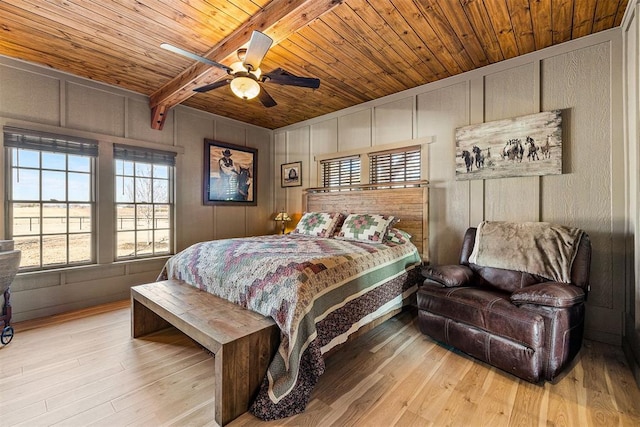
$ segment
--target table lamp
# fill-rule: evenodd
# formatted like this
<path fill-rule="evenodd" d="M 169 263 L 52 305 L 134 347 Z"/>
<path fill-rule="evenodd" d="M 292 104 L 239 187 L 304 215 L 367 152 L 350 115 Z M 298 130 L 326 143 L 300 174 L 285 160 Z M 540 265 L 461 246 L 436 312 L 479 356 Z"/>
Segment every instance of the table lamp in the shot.
<path fill-rule="evenodd" d="M 285 223 L 291 221 L 291 219 L 287 212 L 282 211 L 278 213 L 274 219 L 276 222 L 279 221 L 282 223 L 281 234 L 285 234 Z"/>

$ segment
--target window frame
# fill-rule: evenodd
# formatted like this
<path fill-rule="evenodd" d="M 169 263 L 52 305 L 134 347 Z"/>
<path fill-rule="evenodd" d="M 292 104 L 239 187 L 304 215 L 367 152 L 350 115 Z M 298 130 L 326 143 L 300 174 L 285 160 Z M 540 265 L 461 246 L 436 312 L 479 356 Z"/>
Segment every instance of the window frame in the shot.
<path fill-rule="evenodd" d="M 368 154 L 369 166 L 369 183 L 382 185 L 386 184 L 392 187 L 406 187 L 412 185 L 412 183 L 421 181 L 422 157 L 421 146 L 409 146 L 388 150 L 376 151 Z M 395 172 L 399 168 L 403 168 L 401 173 Z M 402 179 L 397 179 L 399 175 L 403 175 Z M 415 156 L 417 156 L 417 167 L 415 164 L 416 161 Z"/>
<path fill-rule="evenodd" d="M 346 156 L 344 157 L 334 158 L 321 161 L 320 164 L 322 172 L 322 187 L 338 189 L 352 186 L 360 184 L 362 180 L 362 161 L 360 156 Z M 349 172 L 343 173 L 346 169 Z M 336 179 L 338 184 L 334 184 Z M 353 167 L 357 164 L 357 168 Z"/>
<path fill-rule="evenodd" d="M 114 262 L 154 258 L 174 255 L 175 242 L 175 153 L 166 151 L 131 146 L 118 144 L 114 144 L 113 166 L 114 192 L 113 196 L 114 212 L 114 247 L 113 258 Z M 121 230 L 118 225 L 120 220 L 118 206 L 133 205 L 134 218 L 134 229 Z M 118 188 L 117 180 L 127 178 L 133 179 L 133 201 L 118 202 Z M 128 256 L 119 256 L 118 237 L 124 233 L 133 233 L 134 237 L 133 248 L 133 254 Z M 136 201 L 138 194 L 136 183 L 137 179 L 150 179 L 152 187 L 150 191 L 151 201 Z M 151 206 L 152 218 L 152 228 L 138 228 L 138 206 Z M 138 233 L 145 231 L 151 231 L 153 243 L 151 253 L 139 253 L 138 246 Z M 154 180 L 166 181 L 167 202 L 157 202 L 153 200 L 155 196 L 153 189 Z M 167 228 L 153 226 L 156 222 L 155 213 L 158 205 L 168 206 L 167 219 Z M 168 236 L 167 251 L 156 252 L 155 245 L 155 237 L 158 230 L 165 230 Z M 118 173 L 118 161 L 131 163 L 132 174 L 128 175 L 124 173 L 124 163 L 122 175 Z M 155 166 L 167 166 L 167 178 L 154 178 Z M 151 172 L 149 176 L 137 175 L 139 164 L 149 165 Z"/>
<path fill-rule="evenodd" d="M 21 267 L 19 272 L 30 272 L 60 269 L 97 264 L 97 199 L 96 195 L 98 142 L 94 140 L 63 135 L 4 126 L 3 133 L 5 176 L 5 233 L 8 239 L 25 238 L 33 238 L 38 240 L 38 263 Z M 29 217 L 38 219 L 39 229 L 38 233 L 15 234 L 15 204 L 32 204 L 38 206 L 38 216 Z M 38 173 L 38 198 L 14 198 L 13 173 L 30 170 Z M 43 200 L 43 172 L 63 173 L 65 182 L 65 200 Z M 69 173 L 81 173 L 89 175 L 89 200 L 70 200 Z M 70 210 L 74 204 L 89 205 L 91 226 L 88 232 L 70 230 Z M 64 235 L 65 243 L 65 262 L 45 264 L 45 239 Z M 62 221 L 65 225 L 65 231 L 45 231 L 44 218 L 50 218 L 43 213 L 47 204 L 64 205 L 64 214 Z M 71 236 L 85 235 L 89 236 L 89 247 L 90 253 L 87 260 L 70 261 L 72 247 L 69 243 Z M 23 149 L 37 153 L 38 161 L 37 166 L 29 165 L 21 166 L 19 160 L 14 164 L 14 151 L 18 160 Z M 89 157 L 89 171 L 83 171 L 70 169 L 69 156 Z M 46 153 L 64 155 L 64 168 L 45 165 L 43 158 Z M 21 249 L 18 243 L 15 249 Z M 25 258 L 23 250 L 22 264 Z"/>
<path fill-rule="evenodd" d="M 171 240 L 170 253 L 166 255 L 159 255 L 136 259 L 129 258 L 116 260 L 115 237 L 116 223 L 114 213 L 114 170 L 113 147 L 118 144 L 125 144 L 132 147 L 139 147 L 173 157 L 177 163 L 177 156 L 186 153 L 183 146 L 134 139 L 69 128 L 26 122 L 5 122 L 1 123 L 3 132 L 18 130 L 31 134 L 62 137 L 72 140 L 96 142 L 95 152 L 96 156 L 93 162 L 93 220 L 94 240 L 92 249 L 94 262 L 64 265 L 58 264 L 43 269 L 23 268 L 18 271 L 18 276 L 34 278 L 46 278 L 54 283 L 71 279 L 64 274 L 78 274 L 84 271 L 79 277 L 85 277 L 86 272 L 93 274 L 109 273 L 126 265 L 124 276 L 128 275 L 131 267 L 137 272 L 140 268 L 160 268 L 163 262 L 176 252 L 178 239 L 176 232 L 176 213 L 180 208 L 176 203 L 176 183 L 180 172 L 177 165 L 173 170 L 171 194 L 173 201 L 169 236 Z M 0 176 L 0 182 L 5 179 L 0 188 L 0 196 L 4 202 L 0 224 L 0 231 L 3 239 L 11 239 L 12 228 L 8 205 L 11 177 L 8 166 L 9 153 L 7 139 L 4 133 L 0 137 L 0 158 L 4 171 Z"/>
<path fill-rule="evenodd" d="M 428 185 L 428 180 L 422 177 L 427 176 L 428 154 L 428 145 L 435 141 L 434 136 L 428 136 L 419 138 L 387 144 L 378 145 L 342 151 L 333 153 L 321 154 L 314 156 L 317 168 L 316 181 L 317 187 L 307 189 L 310 191 L 347 191 L 378 188 L 425 186 Z M 410 150 L 412 149 L 418 149 L 420 153 L 420 179 L 416 180 L 388 183 L 381 183 L 379 184 L 370 182 L 370 164 L 368 156 L 376 153 L 380 153 L 388 151 L 397 151 Z M 359 184 L 340 187 L 323 187 L 323 163 L 334 160 L 356 156 L 360 158 L 360 168 L 361 180 Z"/>

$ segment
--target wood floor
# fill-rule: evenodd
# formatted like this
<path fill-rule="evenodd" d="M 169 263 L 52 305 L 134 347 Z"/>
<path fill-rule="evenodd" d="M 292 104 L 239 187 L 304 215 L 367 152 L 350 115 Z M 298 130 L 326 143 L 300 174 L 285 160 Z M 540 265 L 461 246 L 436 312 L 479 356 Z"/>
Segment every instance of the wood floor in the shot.
<path fill-rule="evenodd" d="M 524 382 L 441 346 L 419 333 L 413 315 L 405 312 L 349 343 L 330 358 L 305 413 L 277 422 L 263 422 L 246 413 L 236 420 L 230 426 L 444 426 L 529 426 L 595 426 L 640 425 L 640 395 L 620 348 L 587 341 L 571 371 L 555 384 L 535 385 Z M 213 425 L 213 359 L 174 328 L 140 339 L 131 339 L 129 302 L 125 301 L 46 319 L 16 324 L 16 335 L 10 344 L 0 348 L 0 427 L 53 425 L 76 426 L 192 426 Z"/>

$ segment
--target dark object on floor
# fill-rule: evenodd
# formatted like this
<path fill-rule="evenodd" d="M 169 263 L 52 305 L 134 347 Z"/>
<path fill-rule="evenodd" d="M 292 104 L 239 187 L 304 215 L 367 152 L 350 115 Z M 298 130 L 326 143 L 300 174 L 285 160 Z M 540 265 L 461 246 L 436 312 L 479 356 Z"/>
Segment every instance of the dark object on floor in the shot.
<path fill-rule="evenodd" d="M 12 312 L 10 301 L 10 286 L 19 268 L 21 252 L 18 250 L 14 250 L 13 241 L 9 240 L 2 240 L 0 243 L 0 293 L 3 293 L 4 301 L 0 318 L 0 322 L 3 322 L 3 327 L 0 333 L 0 343 L 3 345 L 9 344 L 13 338 L 14 332 L 13 328 L 10 323 Z"/>

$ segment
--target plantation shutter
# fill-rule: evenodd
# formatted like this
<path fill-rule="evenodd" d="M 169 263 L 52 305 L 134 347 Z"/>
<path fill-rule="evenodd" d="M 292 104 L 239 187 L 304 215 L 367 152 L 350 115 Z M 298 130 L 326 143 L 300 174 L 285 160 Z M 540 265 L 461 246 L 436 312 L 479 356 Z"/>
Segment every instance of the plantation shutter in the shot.
<path fill-rule="evenodd" d="M 353 185 L 360 183 L 360 156 L 351 156 L 342 158 L 326 160 L 322 161 L 323 181 L 323 187 L 336 187 Z"/>
<path fill-rule="evenodd" d="M 369 154 L 370 178 L 370 184 L 402 182 L 415 181 L 419 181 L 421 177 L 421 150 L 420 146 L 414 146 L 404 148 L 373 153 Z"/>

